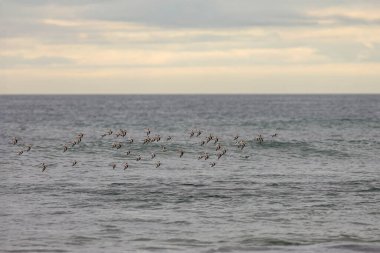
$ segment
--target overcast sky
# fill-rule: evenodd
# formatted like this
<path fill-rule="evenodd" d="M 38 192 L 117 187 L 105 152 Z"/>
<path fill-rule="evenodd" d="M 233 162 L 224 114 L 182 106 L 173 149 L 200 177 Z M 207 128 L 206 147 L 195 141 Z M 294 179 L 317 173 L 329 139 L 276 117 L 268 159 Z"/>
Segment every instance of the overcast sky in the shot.
<path fill-rule="evenodd" d="M 376 0 L 260 0 L 92 0 L 0 0 L 0 94 L 27 93 L 243 93 L 380 93 L 380 1 Z"/>

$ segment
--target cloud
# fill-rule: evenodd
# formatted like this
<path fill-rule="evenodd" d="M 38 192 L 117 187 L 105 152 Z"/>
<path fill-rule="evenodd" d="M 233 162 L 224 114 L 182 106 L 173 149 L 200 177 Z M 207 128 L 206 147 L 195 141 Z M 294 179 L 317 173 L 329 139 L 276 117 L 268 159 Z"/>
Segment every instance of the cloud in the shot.
<path fill-rule="evenodd" d="M 327 21 L 332 24 L 336 23 L 355 24 L 380 24 L 380 13 L 379 8 L 367 7 L 363 8 L 353 7 L 329 7 L 331 8 L 326 8 L 310 10 L 306 12 L 308 16 L 314 17 L 320 19 L 322 23 Z"/>
<path fill-rule="evenodd" d="M 67 58 L 54 56 L 50 57 L 43 56 L 39 57 L 35 57 L 29 58 L 14 56 L 0 56 L 1 61 L 0 62 L 0 66 L 4 68 L 25 67 L 29 67 L 54 66 L 54 67 L 68 65 L 73 63 L 73 61 Z"/>
<path fill-rule="evenodd" d="M 184 1 L 170 0 L 155 1 L 149 0 L 141 0 L 139 1 L 116 1 L 111 4 L 103 4 L 95 5 L 89 6 L 84 13 L 84 17 L 92 19 L 99 19 L 140 23 L 148 25 L 167 27 L 198 28 L 238 27 L 259 26 L 283 26 L 306 25 L 313 23 L 313 21 L 301 15 L 293 8 L 289 8 L 288 1 L 276 1 L 275 5 L 255 0 L 251 1 L 243 0 L 232 1 L 210 0 L 206 1 L 202 0 L 182 0 Z"/>
<path fill-rule="evenodd" d="M 255 0 L 238 0 L 234 1 L 220 0 L 162 0 L 158 1 L 154 0 L 141 0 L 137 1 L 131 0 L 124 1 L 120 0 L 106 1 L 55 1 L 51 0 L 39 1 L 17 1 L 6 1 L 4 5 L 8 11 L 4 13 L 3 18 L 14 17 L 20 19 L 27 17 L 64 18 L 77 18 L 95 20 L 102 20 L 117 21 L 133 23 L 138 23 L 151 26 L 171 27 L 194 28 L 207 28 L 262 26 L 294 26 L 315 24 L 314 20 L 304 16 L 299 11 L 298 6 L 305 6 L 304 1 L 297 1 L 296 5 L 289 0 L 277 1 L 273 3 Z"/>
<path fill-rule="evenodd" d="M 35 80 L 33 92 L 38 94 L 55 93 L 185 93 L 363 93 L 380 92 L 380 86 L 375 83 L 380 78 L 380 64 L 318 64 L 309 66 L 299 65 L 284 66 L 208 67 L 176 68 L 166 68 L 162 69 L 152 68 L 129 69 L 123 68 L 104 68 L 99 70 L 70 68 L 63 71 L 57 69 L 47 72 L 42 68 L 37 69 L 0 70 L 0 74 L 3 78 L 5 86 L 0 86 L 0 93 L 24 93 L 30 89 L 30 79 Z M 12 86 L 8 83 L 12 79 Z"/>
<path fill-rule="evenodd" d="M 363 84 L 363 91 L 373 90 L 379 79 L 380 49 L 380 28 L 379 17 L 380 3 L 372 0 L 359 1 L 345 0 L 315 1 L 307 0 L 262 1 L 254 0 L 191 0 L 89 1 L 20 0 L 4 1 L 0 2 L 0 79 L 5 81 L 0 86 L 0 92 L 11 91 L 27 91 L 28 83 L 32 83 L 31 87 L 40 87 L 35 91 L 63 92 L 64 83 L 70 84 L 67 89 L 85 93 L 91 91 L 106 92 L 105 83 L 110 90 L 125 92 L 189 92 L 197 88 L 212 92 L 220 84 L 225 92 L 279 92 L 292 91 L 309 92 L 333 91 L 328 85 L 342 83 L 340 91 L 361 91 L 355 85 Z"/>
<path fill-rule="evenodd" d="M 138 0 L 113 0 L 109 1 L 101 0 L 94 1 L 84 0 L 79 1 L 71 0 L 38 0 L 34 1 L 22 0 L 2 1 L 3 8 L 2 19 L 13 18 L 17 19 L 34 18 L 38 17 L 42 18 L 81 19 L 116 21 L 131 23 L 137 23 L 152 26 L 186 28 L 211 28 L 263 27 L 274 26 L 283 27 L 316 26 L 322 23 L 331 22 L 331 18 L 340 22 L 367 21 L 377 21 L 380 5 L 379 1 L 371 0 L 364 0 L 359 2 L 354 0 L 336 0 L 324 1 L 302 0 L 270 0 L 266 1 L 256 0 L 237 0 L 233 1 L 225 0 Z"/>

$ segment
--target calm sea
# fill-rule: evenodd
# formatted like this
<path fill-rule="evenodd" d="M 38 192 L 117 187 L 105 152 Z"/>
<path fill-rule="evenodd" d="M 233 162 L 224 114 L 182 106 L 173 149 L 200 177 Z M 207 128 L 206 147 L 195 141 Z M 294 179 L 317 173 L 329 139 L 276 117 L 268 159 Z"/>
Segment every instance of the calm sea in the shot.
<path fill-rule="evenodd" d="M 134 95 L 130 96 L 0 96 L 0 251 L 7 252 L 267 252 L 380 252 L 380 95 L 274 95 L 221 95 L 207 96 Z M 146 128 L 150 129 L 150 139 L 160 134 L 161 140 L 142 144 L 147 135 Z M 84 134 L 81 142 L 72 147 L 71 143 L 80 133 Z M 120 129 L 126 129 L 126 137 L 116 136 Z M 211 135 L 213 139 L 201 147 L 201 142 Z M 219 160 L 216 155 L 225 149 L 226 153 Z M 13 136 L 18 140 L 16 145 L 11 144 Z M 46 163 L 46 168 L 43 173 L 40 163 Z M 194 137 L 189 137 L 192 129 L 196 129 Z M 255 141 L 260 134 L 264 142 Z M 121 148 L 112 148 L 113 144 L 120 144 Z M 26 151 L 28 143 L 32 145 L 30 151 Z M 210 157 L 197 159 L 206 153 Z M 124 171 L 125 161 L 130 166 Z M 185 153 L 180 159 L 180 149 Z M 135 161 L 140 154 L 142 160 Z M 64 145 L 69 147 L 64 153 Z"/>

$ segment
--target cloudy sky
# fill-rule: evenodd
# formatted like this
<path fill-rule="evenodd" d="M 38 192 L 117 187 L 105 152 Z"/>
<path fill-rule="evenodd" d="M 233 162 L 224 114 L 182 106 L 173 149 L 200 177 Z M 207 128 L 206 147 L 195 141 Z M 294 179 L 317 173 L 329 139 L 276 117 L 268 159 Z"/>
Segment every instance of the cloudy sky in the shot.
<path fill-rule="evenodd" d="M 249 93 L 380 93 L 380 0 L 233 0 L 33 0 L 0 0 L 0 94 L 27 93 Z"/>

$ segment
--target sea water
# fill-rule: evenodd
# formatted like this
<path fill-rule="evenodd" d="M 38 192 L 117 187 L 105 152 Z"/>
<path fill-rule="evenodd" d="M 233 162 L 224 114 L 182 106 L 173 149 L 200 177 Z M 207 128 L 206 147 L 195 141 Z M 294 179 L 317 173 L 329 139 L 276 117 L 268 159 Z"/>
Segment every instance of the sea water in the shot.
<path fill-rule="evenodd" d="M 0 251 L 7 252 L 253 252 L 380 252 L 380 95 L 175 95 L 67 96 L 0 96 Z M 147 136 L 147 127 L 151 132 L 148 137 L 160 136 L 161 140 L 142 144 Z M 80 133 L 84 134 L 81 143 L 70 145 Z M 114 135 L 124 128 L 128 134 L 124 137 Z M 200 144 L 208 135 L 213 139 L 204 145 Z M 226 153 L 219 160 L 216 155 L 225 149 Z M 122 144 L 120 149 L 112 148 L 115 142 Z M 206 153 L 210 156 L 207 160 L 198 158 Z M 262 142 L 255 140 L 260 135 L 264 138 Z M 26 151 L 28 143 L 32 145 L 30 152 Z M 18 140 L 16 145 L 11 144 L 14 137 Z M 42 172 L 41 163 L 48 167 Z M 64 144 L 69 149 L 64 153 Z M 215 150 L 219 142 L 221 149 Z M 142 160 L 135 161 L 140 154 Z M 180 158 L 181 149 L 185 154 Z M 129 167 L 124 170 L 126 161 Z M 190 138 L 191 131 L 196 133 Z"/>

